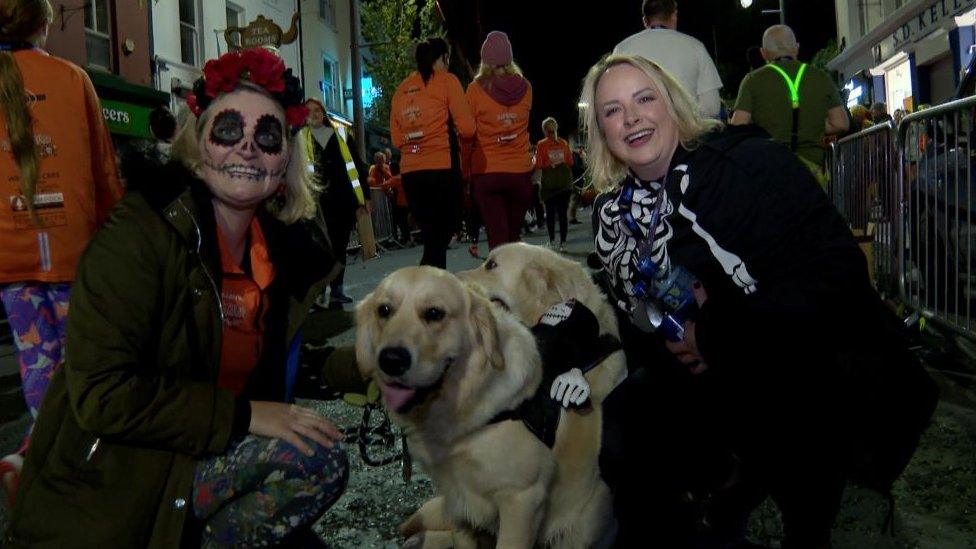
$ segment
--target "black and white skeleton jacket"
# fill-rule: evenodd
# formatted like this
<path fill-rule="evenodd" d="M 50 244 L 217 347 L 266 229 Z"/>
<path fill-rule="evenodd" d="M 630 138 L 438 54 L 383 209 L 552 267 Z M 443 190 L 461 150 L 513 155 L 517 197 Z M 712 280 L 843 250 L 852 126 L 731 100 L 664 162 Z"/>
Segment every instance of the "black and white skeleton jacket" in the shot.
<path fill-rule="evenodd" d="M 693 151 L 678 147 L 665 181 L 642 181 L 632 174 L 619 184 L 621 189 L 629 185 L 634 189 L 630 212 L 639 227 L 635 234 L 620 220 L 623 214 L 620 190 L 600 208 L 595 246 L 613 290 L 610 301 L 630 316 L 634 303 L 633 286 L 637 279 L 638 248 L 646 238 L 655 208 L 661 208 L 651 251 L 652 259 L 666 270 L 678 264 L 700 280 L 706 290 L 711 309 L 721 308 L 721 318 L 731 321 L 739 316 L 761 326 L 798 314 L 820 315 L 851 287 L 851 281 L 867 281 L 863 258 L 847 227 L 807 169 L 785 148 L 753 132 L 732 128 L 709 136 Z"/>

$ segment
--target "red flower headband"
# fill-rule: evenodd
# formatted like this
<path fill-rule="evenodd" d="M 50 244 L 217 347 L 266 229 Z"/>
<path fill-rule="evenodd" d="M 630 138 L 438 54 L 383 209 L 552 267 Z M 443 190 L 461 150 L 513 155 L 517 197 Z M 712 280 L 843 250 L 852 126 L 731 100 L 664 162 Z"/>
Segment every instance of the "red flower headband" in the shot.
<path fill-rule="evenodd" d="M 304 95 L 299 79 L 292 75 L 291 69 L 286 69 L 283 60 L 274 53 L 264 48 L 256 48 L 240 51 L 230 52 L 207 62 L 203 70 L 203 76 L 194 83 L 193 90 L 187 97 L 187 105 L 197 117 L 209 106 L 210 102 L 221 94 L 231 92 L 238 87 L 240 81 L 245 80 L 264 89 L 285 108 L 286 121 L 294 129 L 304 124 L 309 112 L 303 103 Z"/>

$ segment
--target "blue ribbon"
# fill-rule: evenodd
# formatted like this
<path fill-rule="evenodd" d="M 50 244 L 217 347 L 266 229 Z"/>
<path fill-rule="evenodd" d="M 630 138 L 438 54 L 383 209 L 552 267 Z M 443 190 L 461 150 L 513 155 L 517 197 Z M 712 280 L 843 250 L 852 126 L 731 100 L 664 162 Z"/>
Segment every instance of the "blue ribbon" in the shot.
<path fill-rule="evenodd" d="M 33 45 L 26 42 L 18 41 L 13 42 L 0 42 L 0 51 L 16 51 L 25 49 L 29 49 L 33 48 Z"/>

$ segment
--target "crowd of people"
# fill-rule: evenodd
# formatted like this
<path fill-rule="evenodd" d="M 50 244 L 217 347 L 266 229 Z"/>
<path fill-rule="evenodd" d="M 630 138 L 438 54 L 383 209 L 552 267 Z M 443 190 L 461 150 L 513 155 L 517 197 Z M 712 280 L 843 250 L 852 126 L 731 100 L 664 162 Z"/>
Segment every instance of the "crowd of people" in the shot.
<path fill-rule="evenodd" d="M 84 70 L 42 51 L 54 15 L 48 0 L 11 0 L 0 3 L 0 135 L 11 208 L 0 209 L 0 294 L 17 346 L 23 389 L 34 423 L 19 450 L 0 461 L 0 473 L 11 507 L 7 546 L 61 545 L 72 540 L 116 546 L 251 546 L 319 543 L 310 526 L 342 495 L 350 472 L 340 432 L 328 419 L 294 402 L 299 331 L 313 304 L 334 309 L 348 303 L 343 274 L 351 231 L 368 220 L 375 191 L 390 201 L 395 239 L 408 244 L 419 227 L 423 265 L 446 268 L 448 248 L 465 223 L 475 256 L 482 221 L 492 250 L 545 223 L 551 248 L 562 252 L 588 181 L 602 193 L 594 208 L 594 250 L 604 290 L 617 311 L 630 375 L 605 401 L 601 472 L 613 492 L 619 546 L 743 547 L 749 514 L 770 495 L 783 515 L 785 547 L 827 547 L 846 481 L 852 478 L 884 492 L 911 458 L 937 394 L 870 282 L 865 262 L 850 229 L 822 192 L 824 135 L 845 133 L 852 126 L 837 89 L 827 74 L 798 60 L 799 45 L 790 27 L 775 25 L 763 35 L 762 63 L 743 80 L 732 109 L 722 107 L 718 71 L 700 42 L 678 31 L 675 0 L 644 0 L 644 28 L 594 64 L 582 84 L 585 144 L 572 148 L 553 117 L 543 119 L 541 141 L 528 138 L 533 94 L 505 32 L 487 33 L 477 74 L 465 90 L 450 69 L 450 47 L 439 37 L 416 46 L 416 68 L 392 94 L 390 129 L 398 155 L 378 150 L 367 167 L 353 138 L 332 123 L 320 101 L 306 97 L 299 81 L 271 49 L 236 50 L 209 61 L 187 100 L 189 112 L 169 146 L 147 155 L 120 175 L 94 90 Z M 688 272 L 695 303 L 672 312 L 684 335 L 668 338 L 653 322 L 658 306 L 646 288 Z M 173 133 L 171 118 L 158 117 L 160 133 Z M 874 105 L 870 120 L 883 121 L 885 105 Z M 27 90 L 47 100 L 27 103 Z"/>

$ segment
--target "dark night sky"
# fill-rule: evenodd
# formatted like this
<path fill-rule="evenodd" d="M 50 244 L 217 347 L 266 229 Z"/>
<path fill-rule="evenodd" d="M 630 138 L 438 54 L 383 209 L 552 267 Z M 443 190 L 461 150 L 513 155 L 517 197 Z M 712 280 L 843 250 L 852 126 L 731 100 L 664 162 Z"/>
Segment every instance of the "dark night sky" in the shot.
<path fill-rule="evenodd" d="M 512 41 L 515 59 L 533 85 L 534 103 L 530 130 L 534 140 L 542 138 L 539 126 L 545 116 L 556 116 L 564 136 L 577 125 L 576 108 L 581 81 L 590 66 L 622 39 L 642 29 L 640 14 L 641 0 L 602 0 L 582 3 L 547 0 L 476 0 L 481 16 L 463 26 L 470 36 L 460 38 L 471 50 L 471 63 L 475 66 L 483 36 L 490 30 L 504 30 Z M 723 97 L 734 97 L 747 70 L 746 51 L 749 46 L 759 45 L 765 28 L 778 22 L 778 15 L 761 15 L 761 8 L 777 8 L 777 0 L 755 0 L 749 10 L 740 9 L 738 0 L 678 0 L 679 18 L 678 29 L 701 40 L 715 59 L 724 82 Z M 801 46 L 801 58 L 808 60 L 836 34 L 833 0 L 786 0 L 787 23 L 793 27 Z"/>

